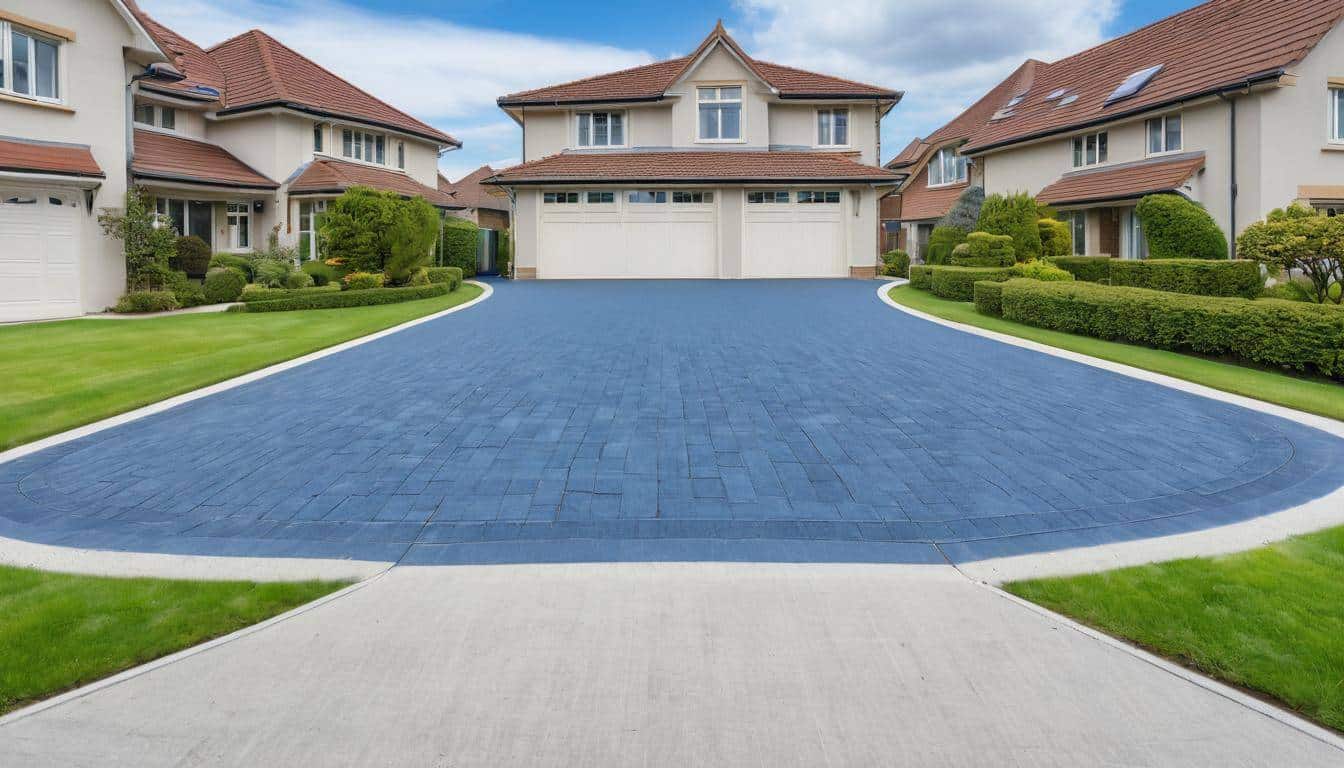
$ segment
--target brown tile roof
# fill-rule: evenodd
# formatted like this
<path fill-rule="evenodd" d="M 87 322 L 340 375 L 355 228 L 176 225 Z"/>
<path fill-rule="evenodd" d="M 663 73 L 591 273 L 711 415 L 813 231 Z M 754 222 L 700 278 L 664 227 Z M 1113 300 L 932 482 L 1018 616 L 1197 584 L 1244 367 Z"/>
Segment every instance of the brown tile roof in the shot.
<path fill-rule="evenodd" d="M 94 159 L 88 146 L 32 141 L 7 137 L 1 137 L 0 142 L 0 171 L 62 175 L 103 178 L 105 175 Z"/>
<path fill-rule="evenodd" d="M 488 165 L 484 165 L 455 183 L 449 181 L 441 175 L 438 178 L 438 189 L 453 196 L 458 203 L 470 208 L 487 209 L 505 211 L 510 211 L 508 199 L 497 186 L 481 184 L 484 180 L 494 176 L 496 172 Z"/>
<path fill-rule="evenodd" d="M 152 90 L 163 91 L 205 101 L 216 101 L 220 99 L 198 89 L 202 87 L 223 93 L 225 86 L 224 75 L 218 64 L 202 49 L 193 42 L 163 25 L 143 11 L 134 0 L 126 0 L 126 5 L 138 19 L 158 46 L 171 60 L 172 65 L 188 78 L 179 82 L 150 79 L 141 82 L 142 87 Z"/>
<path fill-rule="evenodd" d="M 869 98 L 899 100 L 903 94 L 898 91 L 754 59 L 746 54 L 720 23 L 691 55 L 551 86 L 509 94 L 498 99 L 499 106 L 516 106 L 541 104 L 657 100 L 673 85 L 696 60 L 716 42 L 726 45 L 760 78 L 778 91 L 781 98 Z"/>
<path fill-rule="evenodd" d="M 907 167 L 917 161 L 922 155 L 927 145 L 919 138 L 915 138 L 907 145 L 890 161 L 884 167 L 895 169 Z"/>
<path fill-rule="evenodd" d="M 422 197 L 436 207 L 452 209 L 460 209 L 466 207 L 454 200 L 453 196 L 422 184 L 400 172 L 362 164 L 333 159 L 326 158 L 312 161 L 289 185 L 289 194 L 339 194 L 352 187 L 361 186 L 395 192 L 405 197 Z"/>
<path fill-rule="evenodd" d="M 1030 95 L 1005 119 L 987 123 L 973 134 L 965 150 L 972 152 L 1111 120 L 1246 83 L 1251 80 L 1272 78 L 1299 62 L 1344 15 L 1344 0 L 1212 0 L 1108 42 L 1037 69 Z M 1106 99 L 1130 74 L 1159 64 L 1163 68 L 1136 95 L 1106 105 Z M 1079 98 L 1065 107 L 1044 98 L 1056 89 L 1067 89 Z"/>
<path fill-rule="evenodd" d="M 969 182 L 931 188 L 927 184 L 927 169 L 920 172 L 912 184 L 901 192 L 902 201 L 901 220 L 916 221 L 940 218 L 947 213 L 961 194 L 970 186 Z"/>
<path fill-rule="evenodd" d="M 278 188 L 279 184 L 254 170 L 218 145 L 144 129 L 135 129 L 134 134 L 134 155 L 132 165 L 133 174 L 138 179 L 172 181 L 228 187 L 270 189 Z"/>
<path fill-rule="evenodd" d="M 1037 196 L 1038 202 L 1051 205 L 1080 204 L 1139 198 L 1148 194 L 1173 191 L 1179 188 L 1193 175 L 1203 168 L 1205 160 L 1204 153 L 1185 154 L 1159 160 L 1147 160 L 1098 169 L 1091 169 L 1069 173 L 1043 189 Z"/>
<path fill-rule="evenodd" d="M 771 151 L 667 151 L 663 152 L 599 153 L 562 153 L 502 170 L 489 181 L 503 185 L 557 182 L 699 182 L 776 183 L 809 181 L 894 183 L 901 177 L 893 172 L 860 163 L 851 154 Z"/>
<path fill-rule="evenodd" d="M 226 79 L 225 114 L 266 106 L 277 105 L 315 111 L 324 115 L 352 118 L 402 131 L 443 143 L 460 146 L 460 142 L 447 134 L 391 106 L 341 78 L 261 31 L 254 29 L 210 48 L 208 52 L 211 58 L 219 63 Z"/>

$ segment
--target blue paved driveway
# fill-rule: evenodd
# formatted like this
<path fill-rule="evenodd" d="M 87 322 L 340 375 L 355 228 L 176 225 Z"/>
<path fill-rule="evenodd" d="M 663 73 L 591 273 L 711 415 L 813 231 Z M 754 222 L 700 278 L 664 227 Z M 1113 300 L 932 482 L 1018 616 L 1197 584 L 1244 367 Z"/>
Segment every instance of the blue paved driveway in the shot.
<path fill-rule="evenodd" d="M 347 557 L 421 563 L 676 559 L 923 562 L 962 561 L 1197 530 L 1287 508 L 1344 485 L 1344 441 L 1292 423 L 926 323 L 880 304 L 872 282 L 502 282 L 490 300 L 474 308 L 246 386 L 0 466 L 0 534 L 34 541 L 97 548 L 208 554 Z"/>

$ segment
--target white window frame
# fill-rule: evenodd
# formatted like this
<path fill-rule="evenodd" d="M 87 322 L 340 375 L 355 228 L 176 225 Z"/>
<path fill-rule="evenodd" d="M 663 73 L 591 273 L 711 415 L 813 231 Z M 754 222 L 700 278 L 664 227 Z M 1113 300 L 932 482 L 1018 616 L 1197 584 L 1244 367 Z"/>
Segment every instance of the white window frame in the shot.
<path fill-rule="evenodd" d="M 630 205 L 663 205 L 668 203 L 669 197 L 667 190 L 639 189 L 626 190 L 625 197 L 625 202 Z M 653 199 L 635 199 L 641 195 L 649 195 Z"/>
<path fill-rule="evenodd" d="M 624 148 L 629 146 L 629 121 L 627 112 L 622 110 L 591 110 L 574 112 L 575 146 L 579 148 Z M 605 115 L 607 120 L 607 143 L 600 144 L 594 143 L 596 115 Z M 618 118 L 621 125 L 621 143 L 615 143 L 611 141 L 613 118 Z M 586 116 L 589 129 L 588 143 L 583 142 L 583 125 Z"/>
<path fill-rule="evenodd" d="M 1332 86 L 1327 89 L 1329 102 L 1327 106 L 1327 117 L 1328 121 L 1327 130 L 1328 143 L 1337 145 L 1344 144 L 1344 86 Z"/>
<path fill-rule="evenodd" d="M 149 101 L 138 101 L 133 104 L 133 121 L 136 126 L 147 127 L 169 132 L 177 133 L 177 108 L 159 105 Z M 143 108 L 148 108 L 150 121 L 146 122 L 141 121 L 137 112 Z M 164 125 L 165 116 L 170 113 L 173 115 L 173 126 Z"/>
<path fill-rule="evenodd" d="M 227 201 L 226 206 L 226 228 L 229 250 L 235 252 L 246 252 L 252 250 L 251 225 L 251 201 Z M 245 238 L 247 243 L 238 242 Z"/>
<path fill-rule="evenodd" d="M 706 83 L 695 83 L 696 109 L 695 113 L 696 143 L 745 143 L 745 124 L 746 120 L 744 95 L 746 91 L 746 84 L 742 82 Z M 717 111 L 717 137 L 706 137 L 701 135 L 700 105 L 732 105 L 738 105 L 738 137 L 723 138 L 722 110 Z M 737 98 L 722 99 L 723 88 L 737 88 L 739 94 Z M 701 89 L 714 89 L 716 98 L 708 99 L 702 97 Z"/>
<path fill-rule="evenodd" d="M 819 108 L 815 111 L 816 141 L 815 146 L 833 148 L 847 148 L 851 146 L 852 122 L 851 110 L 847 107 L 838 107 L 836 108 Z M 845 117 L 845 142 L 835 142 L 835 116 L 842 113 Z M 829 125 L 826 126 L 829 137 L 823 137 L 823 116 L 829 117 Z M 823 141 L 823 138 L 829 138 L 829 141 Z"/>
<path fill-rule="evenodd" d="M 617 203 L 617 193 L 612 190 L 589 190 L 584 192 L 583 197 L 583 202 L 588 205 L 613 206 Z M 606 200 L 600 199 L 595 200 L 594 196 L 608 196 L 611 198 Z"/>
<path fill-rule="evenodd" d="M 64 104 L 65 40 L 22 25 L 0 19 L 0 67 L 0 93 L 42 103 Z M 38 40 L 55 47 L 55 64 L 56 70 L 54 80 L 55 96 L 37 96 L 37 72 L 36 53 Z M 15 30 L 29 38 L 26 54 L 29 68 L 28 75 L 29 93 L 14 90 L 13 68 L 14 64 L 12 34 Z"/>
<path fill-rule="evenodd" d="M 320 250 L 316 220 L 318 214 L 326 212 L 328 200 L 324 199 L 317 200 L 307 199 L 299 199 L 297 203 L 297 217 L 299 238 L 296 247 L 301 247 L 303 234 L 309 234 L 309 254 L 299 253 L 300 261 L 315 260 L 320 257 Z M 308 221 L 306 227 L 304 221 L 303 207 L 305 203 L 309 205 Z"/>
<path fill-rule="evenodd" d="M 1128 260 L 1142 260 L 1148 257 L 1146 237 L 1143 233 L 1141 220 L 1138 216 L 1135 208 L 1128 208 L 1122 217 L 1124 225 L 1124 233 L 1121 258 Z"/>
<path fill-rule="evenodd" d="M 339 155 L 334 155 L 344 160 L 366 164 L 378 167 L 388 167 L 386 149 L 389 139 L 389 135 L 347 125 L 340 127 L 340 136 Z M 346 133 L 350 133 L 351 154 L 346 154 Z M 383 151 L 381 161 L 379 158 L 378 149 L 380 145 Z"/>
<path fill-rule="evenodd" d="M 783 205 L 790 204 L 792 198 L 788 190 L 750 190 L 745 193 L 746 197 L 746 203 L 753 205 Z M 753 200 L 753 196 L 759 197 L 759 199 Z"/>
<path fill-rule="evenodd" d="M 549 191 L 543 192 L 543 205 L 578 205 L 582 197 L 578 191 L 571 191 L 564 190 L 560 191 Z"/>
<path fill-rule="evenodd" d="M 1144 139 L 1145 155 L 1150 157 L 1177 153 L 1182 151 L 1184 140 L 1184 122 L 1180 113 L 1174 113 L 1144 120 Z M 1173 148 L 1168 145 L 1168 140 L 1167 122 L 1173 118 L 1179 123 L 1180 145 Z M 1150 133 L 1152 124 L 1158 124 L 1163 147 L 1159 150 L 1153 150 L 1150 141 Z"/>
<path fill-rule="evenodd" d="M 182 204 L 182 230 L 178 235 L 184 237 L 194 235 L 199 237 L 201 233 L 191 230 L 190 204 L 193 202 L 206 204 L 210 210 L 211 220 L 209 227 L 209 238 L 201 238 L 207 241 L 213 249 L 217 246 L 214 236 L 217 215 L 216 206 L 216 201 L 204 200 L 194 200 L 186 198 L 155 197 L 155 215 L 161 225 L 170 224 L 169 207 L 174 200 Z M 159 210 L 161 206 L 164 210 Z"/>
<path fill-rule="evenodd" d="M 672 190 L 671 203 L 679 205 L 693 205 L 712 204 L 714 201 L 714 192 L 711 190 Z M 682 196 L 687 199 L 677 200 L 678 196 Z M 695 199 L 698 195 L 700 199 Z"/>
<path fill-rule="evenodd" d="M 1071 164 L 1073 168 L 1089 168 L 1109 164 L 1109 130 L 1103 130 L 1074 136 L 1070 141 L 1069 147 Z M 1093 142 L 1092 150 L 1094 159 L 1088 160 L 1088 140 Z"/>
<path fill-rule="evenodd" d="M 803 190 L 796 193 L 796 202 L 799 204 L 821 204 L 828 205 L 840 203 L 840 194 L 839 190 Z"/>
<path fill-rule="evenodd" d="M 956 148 L 948 146 L 940 148 L 930 160 L 927 167 L 928 187 L 932 188 L 949 186 L 967 182 L 969 175 L 969 164 L 968 159 L 956 153 Z M 947 171 L 946 162 L 947 157 L 952 157 L 952 169 L 955 175 L 952 179 L 946 178 Z"/>
<path fill-rule="evenodd" d="M 314 122 L 313 129 L 313 152 L 316 154 L 325 154 L 328 145 L 327 124 L 320 122 Z"/>

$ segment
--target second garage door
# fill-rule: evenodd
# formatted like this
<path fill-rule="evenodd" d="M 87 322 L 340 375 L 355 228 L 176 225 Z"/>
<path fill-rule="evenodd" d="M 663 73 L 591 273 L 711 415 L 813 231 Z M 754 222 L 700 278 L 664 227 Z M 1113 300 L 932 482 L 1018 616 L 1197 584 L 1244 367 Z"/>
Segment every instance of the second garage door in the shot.
<path fill-rule="evenodd" d="M 602 191 L 549 191 L 542 194 L 538 277 L 551 279 L 562 278 L 712 278 L 718 276 L 715 191 L 642 190 Z"/>
<path fill-rule="evenodd" d="M 844 196 L 840 190 L 751 190 L 746 193 L 743 268 L 743 276 L 750 278 L 844 277 L 849 274 L 844 252 Z"/>

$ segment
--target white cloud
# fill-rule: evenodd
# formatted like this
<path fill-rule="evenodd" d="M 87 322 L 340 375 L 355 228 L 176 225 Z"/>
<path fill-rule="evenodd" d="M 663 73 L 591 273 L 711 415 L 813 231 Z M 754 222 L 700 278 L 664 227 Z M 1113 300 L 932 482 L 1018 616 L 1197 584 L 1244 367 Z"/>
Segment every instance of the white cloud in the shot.
<path fill-rule="evenodd" d="M 993 0 L 963 0 L 953 8 L 944 0 L 862 0 L 841 4 L 818 3 L 811 0 L 736 0 L 743 15 L 742 45 L 759 58 L 903 90 L 907 96 L 883 124 L 883 158 L 891 156 L 914 136 L 924 136 L 946 122 L 1013 71 L 1026 57 L 1052 61 L 1100 42 L 1118 10 L 1118 0 L 1079 3 L 1071 0 L 1018 0 L 1009 4 Z"/>

